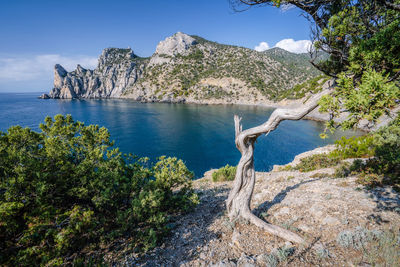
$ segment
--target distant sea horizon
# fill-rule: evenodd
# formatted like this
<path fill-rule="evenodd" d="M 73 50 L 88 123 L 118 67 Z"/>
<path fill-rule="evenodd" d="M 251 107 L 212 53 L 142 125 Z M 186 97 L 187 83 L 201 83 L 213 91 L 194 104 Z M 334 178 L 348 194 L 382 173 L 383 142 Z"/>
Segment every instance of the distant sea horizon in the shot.
<path fill-rule="evenodd" d="M 209 105 L 189 104 L 143 103 L 125 99 L 80 99 L 70 100 L 48 99 L 44 100 L 36 98 L 45 92 L 9 93 L 0 94 L 0 131 L 6 131 L 11 125 L 19 125 L 39 131 L 38 125 L 43 122 L 46 116 L 54 116 L 58 114 L 71 114 L 75 120 L 82 121 L 85 125 L 94 124 L 108 128 L 116 146 L 124 153 L 131 153 L 141 157 L 148 157 L 153 160 L 162 155 L 177 157 L 183 160 L 190 170 L 195 172 L 196 177 L 202 177 L 205 171 L 215 168 L 219 168 L 227 164 L 236 165 L 241 156 L 234 145 L 234 127 L 233 116 L 237 114 L 243 117 L 242 121 L 244 129 L 256 126 L 267 120 L 273 109 L 259 106 L 243 105 Z M 354 135 L 355 131 L 337 132 L 327 139 L 321 139 L 318 135 L 325 129 L 323 123 L 309 120 L 283 121 L 278 128 L 267 136 L 259 137 L 255 147 L 255 167 L 257 171 L 268 171 L 276 164 L 287 164 L 298 154 L 324 145 L 331 144 L 343 135 L 347 136 Z"/>

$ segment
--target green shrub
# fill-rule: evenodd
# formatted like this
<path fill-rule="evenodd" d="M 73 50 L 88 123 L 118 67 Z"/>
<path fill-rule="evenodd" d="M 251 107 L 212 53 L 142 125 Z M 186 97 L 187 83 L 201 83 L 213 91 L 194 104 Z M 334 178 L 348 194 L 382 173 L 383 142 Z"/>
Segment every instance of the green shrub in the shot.
<path fill-rule="evenodd" d="M 56 115 L 54 119 L 47 117 L 44 124 L 40 124 L 41 133 L 17 126 L 10 127 L 7 133 L 0 132 L 0 251 L 0 265 L 19 266 L 51 266 L 71 264 L 100 258 L 103 249 L 128 239 L 133 249 L 144 250 L 155 246 L 168 230 L 168 223 L 172 215 L 179 214 L 197 203 L 197 197 L 190 188 L 193 175 L 179 159 L 162 157 L 151 167 L 146 167 L 146 160 L 122 155 L 118 148 L 113 148 L 108 130 L 94 125 L 85 126 L 80 122 L 74 122 L 71 116 Z"/>
<path fill-rule="evenodd" d="M 350 175 L 355 175 L 359 174 L 365 169 L 366 163 L 359 159 L 355 159 L 351 164 L 348 162 L 342 162 L 335 170 L 335 174 L 334 172 L 333 177 L 338 178 L 342 178 L 346 177 Z"/>
<path fill-rule="evenodd" d="M 236 171 L 236 167 L 235 166 L 231 166 L 227 164 L 226 166 L 219 169 L 212 174 L 212 179 L 214 182 L 227 181 L 233 181 L 235 178 Z"/>
<path fill-rule="evenodd" d="M 308 172 L 313 171 L 319 169 L 335 166 L 340 163 L 340 159 L 331 156 L 325 153 L 323 154 L 315 154 L 305 158 L 300 159 L 300 163 L 290 169 L 297 170 L 301 172 Z"/>
<path fill-rule="evenodd" d="M 358 175 L 356 182 L 365 186 L 368 188 L 372 188 L 377 186 L 381 186 L 385 183 L 384 180 L 384 175 L 377 172 L 372 168 L 368 167 L 367 167 L 363 169 L 362 169 Z"/>
<path fill-rule="evenodd" d="M 285 165 L 281 167 L 280 166 L 278 170 L 281 171 L 290 171 L 294 170 L 294 167 L 290 165 Z"/>
<path fill-rule="evenodd" d="M 349 176 L 351 174 L 350 167 L 350 163 L 346 162 L 338 165 L 335 169 L 335 171 L 333 175 L 334 178 L 343 178 Z"/>
<path fill-rule="evenodd" d="M 354 161 L 352 165 L 342 165 L 336 169 L 334 177 L 345 177 L 351 174 L 358 174 L 358 182 L 369 187 L 386 184 L 390 184 L 400 188 L 400 119 L 396 118 L 389 126 L 384 127 L 373 134 L 369 134 L 364 136 L 347 138 L 343 137 L 339 140 L 335 142 L 337 148 L 329 154 L 330 157 L 342 159 L 353 158 L 362 158 L 371 157 L 364 164 L 359 160 Z"/>
<path fill-rule="evenodd" d="M 396 189 L 400 189 L 400 117 L 397 117 L 391 124 L 380 129 L 373 134 L 370 134 L 370 138 L 372 138 L 374 157 L 366 162 L 359 170 L 358 182 L 369 187 L 386 184 L 392 185 Z"/>
<path fill-rule="evenodd" d="M 370 157 L 374 155 L 374 140 L 373 136 L 369 135 L 357 137 L 351 137 L 349 138 L 343 137 L 335 142 L 337 148 L 329 154 L 333 157 L 337 157 L 342 159 L 353 158 L 361 158 Z"/>
<path fill-rule="evenodd" d="M 375 146 L 375 153 L 376 159 L 380 162 L 380 166 L 383 172 L 387 173 L 391 173 L 397 176 L 397 179 L 400 179 L 400 126 L 394 123 L 392 125 L 385 127 L 376 133 L 373 138 Z M 396 181 L 400 183 L 400 180 Z"/>
<path fill-rule="evenodd" d="M 397 117 L 391 124 L 378 130 L 377 132 L 368 134 L 364 136 L 347 138 L 343 137 L 335 142 L 337 148 L 328 154 L 318 154 L 305 158 L 301 159 L 299 164 L 295 166 L 288 165 L 280 169 L 280 171 L 289 170 L 298 170 L 302 172 L 307 172 L 323 168 L 331 167 L 340 164 L 335 170 L 333 177 L 346 177 L 350 175 L 358 175 L 357 182 L 366 186 L 371 187 L 387 184 L 394 186 L 395 189 L 400 189 L 400 117 Z M 360 160 L 356 160 L 351 164 L 345 163 L 341 163 L 341 161 L 350 158 L 371 158 L 364 161 Z"/>

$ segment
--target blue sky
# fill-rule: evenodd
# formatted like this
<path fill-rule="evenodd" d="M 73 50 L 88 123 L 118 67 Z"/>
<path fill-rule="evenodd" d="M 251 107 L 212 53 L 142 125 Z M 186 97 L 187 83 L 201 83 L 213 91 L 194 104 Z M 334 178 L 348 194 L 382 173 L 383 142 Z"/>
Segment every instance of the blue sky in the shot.
<path fill-rule="evenodd" d="M 93 68 L 96 64 L 96 59 L 105 47 L 131 47 L 138 56 L 149 56 L 154 52 L 158 42 L 178 31 L 201 36 L 207 39 L 221 43 L 263 49 L 277 45 L 300 52 L 305 43 L 294 41 L 309 40 L 310 24 L 297 9 L 283 10 L 268 6 L 253 8 L 243 12 L 233 12 L 227 0 L 169 0 L 154 0 L 150 1 L 124 0 L 71 0 L 67 1 L 53 0 L 5 0 L 0 2 L 0 92 L 50 91 L 52 84 L 54 63 L 61 63 L 70 71 L 80 62 L 84 67 Z"/>

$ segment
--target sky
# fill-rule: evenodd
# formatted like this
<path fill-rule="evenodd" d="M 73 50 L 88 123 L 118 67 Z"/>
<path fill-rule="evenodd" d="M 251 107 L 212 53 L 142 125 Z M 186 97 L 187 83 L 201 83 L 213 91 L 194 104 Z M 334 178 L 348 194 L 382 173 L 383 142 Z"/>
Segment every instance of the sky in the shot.
<path fill-rule="evenodd" d="M 310 45 L 310 23 L 303 17 L 298 9 L 290 7 L 278 8 L 267 6 L 251 8 L 242 12 L 235 12 L 231 7 L 228 0 L 154 0 L 150 1 L 126 0 L 70 0 L 66 1 L 56 0 L 0 0 L 0 92 L 46 92 L 51 89 L 53 82 L 53 69 L 55 64 L 59 63 L 69 71 L 75 70 L 77 63 L 92 70 L 97 64 L 97 58 L 103 49 L 109 47 L 132 48 L 137 55 L 144 57 L 151 56 L 159 42 L 179 31 L 192 35 L 197 35 L 209 40 L 221 43 L 241 46 L 262 51 L 277 46 L 292 52 L 305 52 Z"/>

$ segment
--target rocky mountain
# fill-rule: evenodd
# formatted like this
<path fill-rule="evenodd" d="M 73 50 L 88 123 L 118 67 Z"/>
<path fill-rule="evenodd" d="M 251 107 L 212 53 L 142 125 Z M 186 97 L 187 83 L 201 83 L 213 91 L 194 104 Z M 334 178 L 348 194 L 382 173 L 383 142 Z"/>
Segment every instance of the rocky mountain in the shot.
<path fill-rule="evenodd" d="M 54 71 L 54 87 L 47 96 L 54 98 L 130 98 L 138 101 L 159 102 L 225 103 L 265 103 L 271 100 L 276 100 L 284 92 L 291 89 L 295 85 L 315 77 L 321 74 L 310 65 L 306 54 L 297 55 L 275 47 L 265 52 L 259 52 L 246 48 L 228 45 L 224 45 L 209 41 L 197 36 L 192 36 L 179 32 L 159 43 L 154 54 L 148 58 L 143 58 L 136 55 L 131 49 L 109 48 L 104 49 L 98 61 L 98 66 L 93 70 L 87 70 L 78 65 L 76 70 L 68 73 L 61 65 L 56 65 Z"/>

